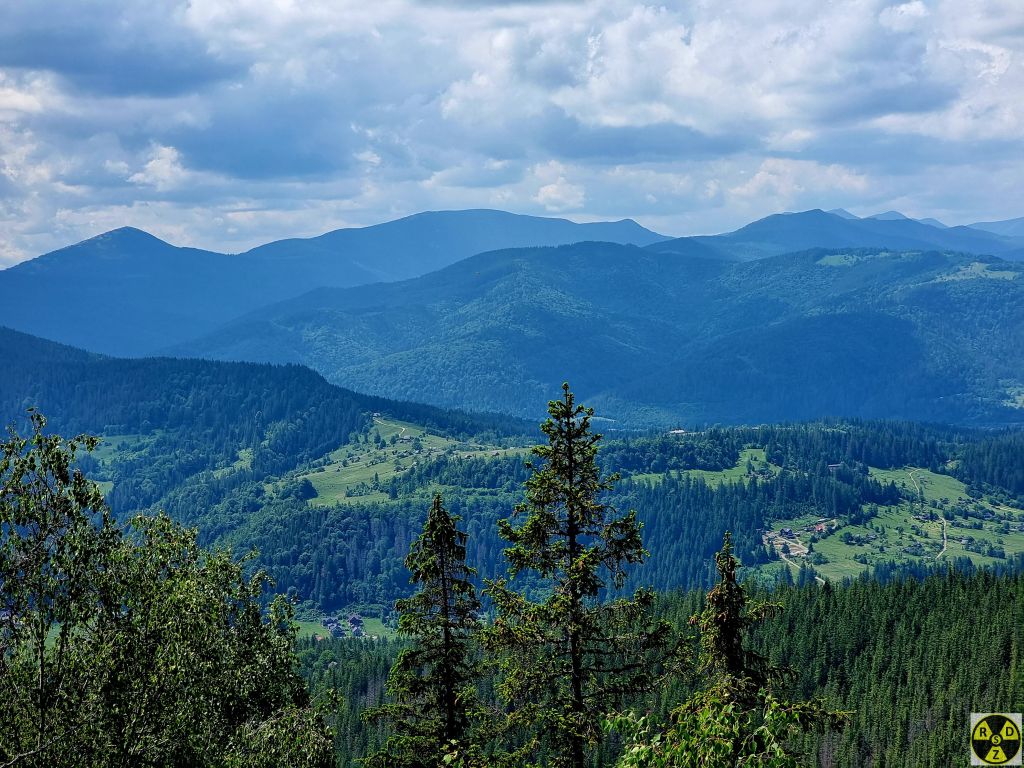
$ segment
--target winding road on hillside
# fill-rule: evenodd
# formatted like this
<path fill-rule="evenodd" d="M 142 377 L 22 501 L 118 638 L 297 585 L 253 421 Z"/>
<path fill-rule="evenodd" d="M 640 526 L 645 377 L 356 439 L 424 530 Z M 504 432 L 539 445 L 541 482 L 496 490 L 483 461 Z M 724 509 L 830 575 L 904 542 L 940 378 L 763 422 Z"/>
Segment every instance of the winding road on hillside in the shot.
<path fill-rule="evenodd" d="M 800 551 L 794 554 L 806 556 L 808 551 L 807 547 L 800 542 L 798 538 L 795 537 L 784 542 L 792 548 L 798 547 Z M 799 572 L 800 568 L 800 564 L 796 562 L 778 548 L 777 551 L 781 559 Z M 826 583 L 822 577 L 815 575 L 815 579 L 821 586 Z"/>
<path fill-rule="evenodd" d="M 389 423 L 385 421 L 380 417 L 374 416 L 373 421 L 378 424 L 387 426 Z M 399 437 L 403 437 L 407 429 L 404 425 L 400 427 Z M 395 424 L 391 424 L 391 426 L 396 426 Z"/>
<path fill-rule="evenodd" d="M 939 552 L 935 557 L 936 560 L 943 556 L 946 551 L 948 543 L 947 532 L 947 522 L 944 513 L 941 519 L 942 523 L 943 544 L 942 548 Z"/>

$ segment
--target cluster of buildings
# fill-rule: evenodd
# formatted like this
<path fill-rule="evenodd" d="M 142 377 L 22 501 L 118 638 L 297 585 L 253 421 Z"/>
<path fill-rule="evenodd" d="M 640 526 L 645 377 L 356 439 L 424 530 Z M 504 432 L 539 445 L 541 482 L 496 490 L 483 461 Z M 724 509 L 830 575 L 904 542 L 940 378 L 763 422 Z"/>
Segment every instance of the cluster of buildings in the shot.
<path fill-rule="evenodd" d="M 334 637 L 343 637 L 347 635 L 354 637 L 364 637 L 365 634 L 362 617 L 357 613 L 353 613 L 348 616 L 347 620 L 337 617 L 326 616 L 321 619 L 321 625 Z"/>

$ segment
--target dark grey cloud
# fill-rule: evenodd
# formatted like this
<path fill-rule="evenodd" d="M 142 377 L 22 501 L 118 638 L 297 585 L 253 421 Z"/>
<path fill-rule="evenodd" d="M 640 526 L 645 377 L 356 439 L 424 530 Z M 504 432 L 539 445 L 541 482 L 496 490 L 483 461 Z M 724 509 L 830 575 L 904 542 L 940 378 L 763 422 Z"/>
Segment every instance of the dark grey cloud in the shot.
<path fill-rule="evenodd" d="M 886 133 L 862 127 L 836 129 L 812 138 L 797 152 L 779 152 L 780 156 L 809 158 L 824 163 L 842 163 L 881 175 L 913 175 L 923 168 L 943 166 L 953 168 L 974 164 L 997 164 L 1013 157 L 1024 155 L 1024 139 L 996 138 L 979 139 L 970 143 L 937 136 Z"/>
<path fill-rule="evenodd" d="M 165 96 L 191 92 L 213 83 L 244 74 L 246 63 L 210 53 L 205 42 L 180 22 L 176 14 L 188 4 L 168 2 L 97 2 L 93 0 L 14 1 L 0 5 L 0 67 L 50 71 L 66 80 L 73 88 L 95 94 Z"/>
<path fill-rule="evenodd" d="M 832 123 L 847 124 L 851 122 L 861 122 L 885 115 L 909 113 L 924 113 L 943 109 L 955 101 L 958 95 L 958 89 L 954 84 L 925 80 L 902 83 L 888 82 L 852 83 L 829 93 L 820 95 L 820 100 L 813 110 L 820 121 L 826 125 Z"/>
<path fill-rule="evenodd" d="M 161 139 L 181 150 L 189 168 L 224 174 L 239 179 L 278 179 L 327 178 L 351 167 L 353 153 L 359 145 L 350 122 L 343 113 L 321 99 L 319 94 L 287 93 L 258 94 L 254 93 L 223 94 L 219 103 L 211 104 L 207 121 L 200 130 L 189 126 L 180 126 L 163 134 Z"/>
<path fill-rule="evenodd" d="M 687 160 L 725 156 L 747 150 L 759 144 L 756 132 L 727 132 L 711 135 L 677 123 L 660 123 L 632 126 L 587 125 L 559 109 L 547 110 L 537 133 L 537 139 L 541 148 L 554 156 L 574 160 L 584 160 L 605 163 L 644 163 L 662 160 Z"/>

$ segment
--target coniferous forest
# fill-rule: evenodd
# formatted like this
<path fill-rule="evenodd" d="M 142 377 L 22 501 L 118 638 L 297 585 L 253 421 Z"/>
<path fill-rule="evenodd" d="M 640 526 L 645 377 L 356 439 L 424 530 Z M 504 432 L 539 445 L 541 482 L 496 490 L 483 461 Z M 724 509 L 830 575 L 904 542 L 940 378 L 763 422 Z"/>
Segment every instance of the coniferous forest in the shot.
<path fill-rule="evenodd" d="M 152 431 L 148 452 L 104 452 L 99 437 L 60 438 L 34 410 L 9 434 L 2 460 L 3 707 L 2 758 L 12 765 L 117 765 L 643 766 L 824 765 L 946 766 L 961 759 L 966 715 L 1021 701 L 1024 607 L 1014 516 L 979 511 L 1021 504 L 1013 479 L 1016 435 L 893 422 L 833 422 L 603 438 L 566 384 L 534 441 L 519 424 L 434 415 L 433 437 L 466 441 L 475 427 L 493 446 L 485 451 L 446 451 L 377 482 L 378 501 L 319 504 L 318 449 L 283 442 L 275 464 L 224 467 L 223 452 L 245 451 L 254 438 L 229 432 L 181 479 L 139 470 L 160 448 L 160 431 L 183 428 L 169 418 L 158 426 L 119 422 L 121 435 Z M 842 533 L 821 536 L 795 566 L 765 533 L 780 521 L 811 516 L 880 532 L 886 511 L 903 508 L 919 522 L 935 512 L 950 527 L 1001 533 L 1002 558 L 965 549 L 956 557 L 881 556 L 864 562 L 853 577 L 834 578 L 815 556 Z M 373 451 L 386 442 L 373 426 L 394 416 L 356 406 L 345 420 L 321 423 L 324 436 Z M 908 465 L 964 486 L 965 498 L 935 499 L 920 485 L 898 484 L 888 472 Z M 381 631 L 340 638 L 327 629 L 298 633 L 324 612 L 377 618 Z M 116 495 L 125 475 L 152 489 L 148 495 Z M 109 477 L 106 497 L 89 476 Z"/>

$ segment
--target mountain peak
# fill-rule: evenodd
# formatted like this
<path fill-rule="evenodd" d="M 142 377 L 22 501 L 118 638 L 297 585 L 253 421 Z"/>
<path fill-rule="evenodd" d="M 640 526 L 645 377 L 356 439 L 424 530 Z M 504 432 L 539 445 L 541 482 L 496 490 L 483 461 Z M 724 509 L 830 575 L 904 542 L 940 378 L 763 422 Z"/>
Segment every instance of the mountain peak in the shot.
<path fill-rule="evenodd" d="M 860 218 L 854 214 L 843 208 L 835 208 L 827 211 L 827 213 L 837 216 L 844 219 L 851 220 L 855 220 Z"/>
<path fill-rule="evenodd" d="M 129 226 L 123 226 L 100 234 L 90 239 L 93 240 L 103 240 L 110 239 L 115 240 L 136 239 L 159 240 L 155 235 L 135 227 Z"/>
<path fill-rule="evenodd" d="M 891 210 L 872 215 L 866 218 L 886 221 L 901 220 L 909 220 L 909 217 L 895 210 Z"/>
<path fill-rule="evenodd" d="M 123 226 L 94 236 L 74 245 L 63 248 L 56 252 L 85 248 L 89 250 L 117 250 L 127 248 L 137 251 L 141 249 L 150 250 L 154 248 L 172 248 L 176 247 L 145 231 L 131 226 Z"/>

